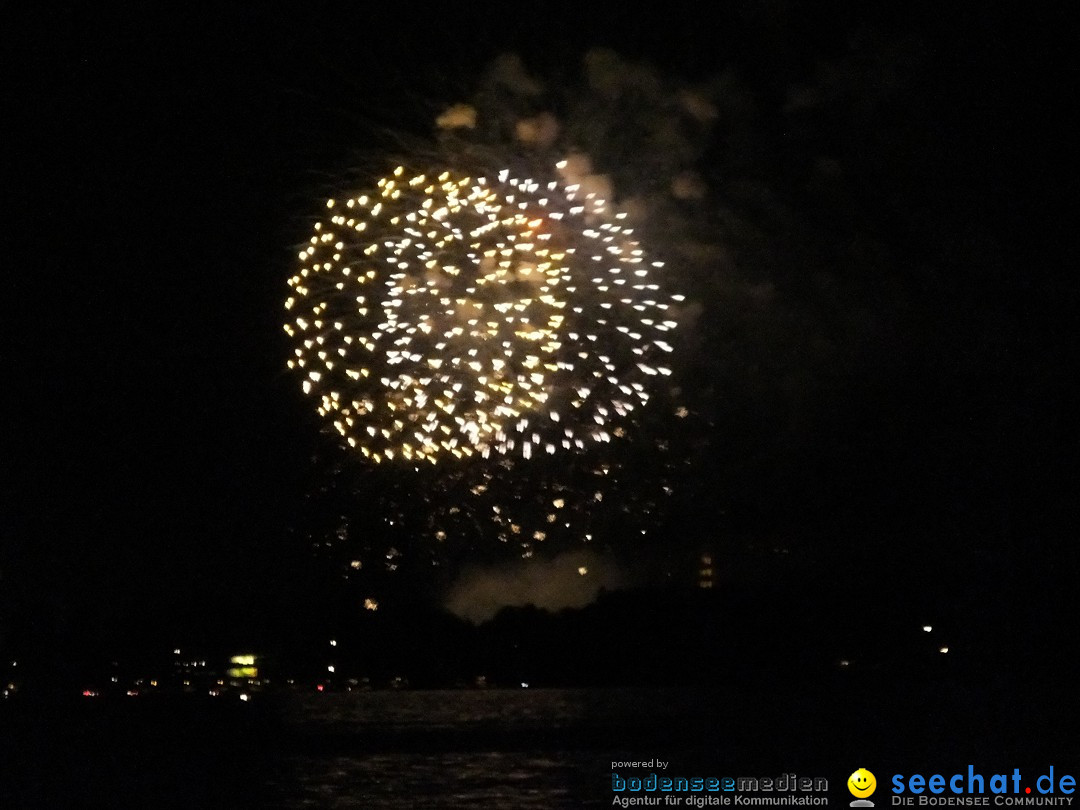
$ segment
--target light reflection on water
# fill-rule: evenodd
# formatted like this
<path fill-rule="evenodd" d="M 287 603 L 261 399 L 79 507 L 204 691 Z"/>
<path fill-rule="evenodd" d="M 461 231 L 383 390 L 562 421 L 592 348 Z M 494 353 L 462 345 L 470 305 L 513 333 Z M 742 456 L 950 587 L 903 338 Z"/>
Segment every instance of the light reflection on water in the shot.
<path fill-rule="evenodd" d="M 556 690 L 534 689 L 487 690 L 369 691 L 297 695 L 286 709 L 288 720 L 308 728 L 361 730 L 381 726 L 397 729 L 474 729 L 492 727 L 531 728 L 609 727 L 632 720 L 633 724 L 664 721 L 684 714 L 715 699 L 706 691 L 681 689 L 576 689 Z"/>
<path fill-rule="evenodd" d="M 269 787 L 274 806 L 287 810 L 302 808 L 367 808 L 389 810 L 412 808 L 518 810 L 610 807 L 612 763 L 662 757 L 678 775 L 770 774 L 833 775 L 841 762 L 888 761 L 912 769 L 928 759 L 1000 760 L 1024 755 L 1031 761 L 1076 761 L 1076 736 L 1036 713 L 1028 724 L 1012 716 L 1004 727 L 984 708 L 986 693 L 932 682 L 889 684 L 889 691 L 845 689 L 799 691 L 706 689 L 414 691 L 292 696 L 282 708 L 289 745 L 278 760 Z M 1054 711 L 1068 711 L 1068 692 L 1055 693 Z"/>
<path fill-rule="evenodd" d="M 397 753 L 340 756 L 327 759 L 300 757 L 294 762 L 296 782 L 283 791 L 281 807 L 390 810 L 401 808 L 493 808 L 497 810 L 531 810 L 535 808 L 566 808 L 590 806 L 582 791 L 605 780 L 606 774 L 576 761 L 571 752 L 503 752 L 487 751 L 431 754 Z"/>
<path fill-rule="evenodd" d="M 282 808 L 372 808 L 378 810 L 405 808 L 490 808 L 494 810 L 531 810 L 606 806 L 611 756 L 627 742 L 624 731 L 677 724 L 701 707 L 692 694 L 641 690 L 529 690 L 365 692 L 298 696 L 285 706 L 286 722 L 300 733 L 300 753 L 290 756 L 284 772 L 270 784 Z"/>

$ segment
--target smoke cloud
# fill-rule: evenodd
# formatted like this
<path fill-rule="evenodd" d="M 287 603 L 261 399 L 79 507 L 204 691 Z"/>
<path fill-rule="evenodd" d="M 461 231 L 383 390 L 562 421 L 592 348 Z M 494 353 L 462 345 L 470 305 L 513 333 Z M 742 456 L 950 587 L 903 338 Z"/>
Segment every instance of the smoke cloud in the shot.
<path fill-rule="evenodd" d="M 467 568 L 451 589 L 446 601 L 446 608 L 459 617 L 477 623 L 490 619 L 504 607 L 521 607 L 530 605 L 549 611 L 583 607 L 596 599 L 601 590 L 615 590 L 630 585 L 630 576 L 609 558 L 588 550 L 580 550 L 562 554 L 548 560 L 530 559 L 490 566 L 475 566 Z"/>

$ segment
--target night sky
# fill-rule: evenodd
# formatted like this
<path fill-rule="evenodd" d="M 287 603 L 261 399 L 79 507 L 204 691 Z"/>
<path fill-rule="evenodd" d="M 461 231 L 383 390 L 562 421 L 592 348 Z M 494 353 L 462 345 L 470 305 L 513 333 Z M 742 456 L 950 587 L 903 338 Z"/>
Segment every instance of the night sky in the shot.
<path fill-rule="evenodd" d="M 139 646 L 208 633 L 263 636 L 306 599 L 302 575 L 316 563 L 293 531 L 323 438 L 295 379 L 286 374 L 281 302 L 312 215 L 340 177 L 433 134 L 433 120 L 447 105 L 472 98 L 490 60 L 508 51 L 555 85 L 576 75 L 585 52 L 604 46 L 675 81 L 704 82 L 729 70 L 749 93 L 743 127 L 720 128 L 698 161 L 714 210 L 739 210 L 738 278 L 777 290 L 775 309 L 746 310 L 735 297 L 702 298 L 701 338 L 688 359 L 708 446 L 693 491 L 722 506 L 722 518 L 702 512 L 672 531 L 672 544 L 709 534 L 715 545 L 791 544 L 810 578 L 904 591 L 913 606 L 955 601 L 963 615 L 976 615 L 991 591 L 1016 634 L 1070 608 L 1064 586 L 1075 581 L 1076 451 L 1074 372 L 1075 267 L 1055 225 L 1054 138 L 1027 139 L 1054 114 L 1048 72 L 1060 59 L 1053 19 L 1034 25 L 996 13 L 963 20 L 905 6 L 891 19 L 870 17 L 860 4 L 739 3 L 708 20 L 669 4 L 645 17 L 531 3 L 422 12 L 405 3 L 319 5 L 302 13 L 182 7 L 120 12 L 54 7 L 9 15 L 3 72 L 3 267 L 0 271 L 0 629 L 18 640 L 90 638 Z M 833 106 L 799 131 L 783 113 L 796 87 L 833 87 Z M 804 168 L 824 155 L 844 170 L 843 191 L 814 186 Z M 901 88 L 884 107 L 874 103 L 891 75 Z"/>

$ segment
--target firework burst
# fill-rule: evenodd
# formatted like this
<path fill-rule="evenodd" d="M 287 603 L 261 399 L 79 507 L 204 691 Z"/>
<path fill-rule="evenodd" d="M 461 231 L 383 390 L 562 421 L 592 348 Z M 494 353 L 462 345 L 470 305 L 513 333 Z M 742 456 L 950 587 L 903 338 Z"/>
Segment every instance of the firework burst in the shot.
<path fill-rule="evenodd" d="M 319 413 L 352 451 L 370 462 L 410 470 L 438 468 L 437 488 L 453 492 L 449 506 L 428 510 L 430 535 L 443 541 L 458 515 L 494 524 L 499 539 L 517 541 L 526 549 L 558 532 L 591 537 L 581 516 L 611 494 L 626 452 L 611 445 L 631 446 L 639 414 L 657 391 L 656 381 L 671 374 L 667 359 L 678 296 L 665 296 L 654 276 L 663 263 L 649 260 L 620 215 L 610 213 L 608 202 L 573 185 L 513 178 L 505 170 L 493 178 L 460 176 L 448 171 L 409 174 L 401 166 L 369 192 L 327 201 L 327 213 L 299 254 L 299 270 L 289 281 L 287 333 L 296 341 L 290 362 Z"/>
<path fill-rule="evenodd" d="M 320 415 L 330 420 L 347 443 L 375 462 L 397 459 L 436 462 L 447 456 L 552 453 L 610 439 L 626 429 L 620 423 L 649 398 L 649 376 L 671 374 L 660 356 L 672 350 L 666 335 L 674 326 L 642 250 L 616 216 L 608 218 L 605 202 L 590 194 L 579 200 L 575 188 L 510 178 L 503 172 L 495 182 L 443 173 L 405 178 L 401 167 L 372 193 L 327 203 L 329 212 L 299 255 L 301 265 L 285 305 L 294 319 L 284 327 L 297 344 L 290 365 L 302 372 L 304 391 L 315 396 Z"/>

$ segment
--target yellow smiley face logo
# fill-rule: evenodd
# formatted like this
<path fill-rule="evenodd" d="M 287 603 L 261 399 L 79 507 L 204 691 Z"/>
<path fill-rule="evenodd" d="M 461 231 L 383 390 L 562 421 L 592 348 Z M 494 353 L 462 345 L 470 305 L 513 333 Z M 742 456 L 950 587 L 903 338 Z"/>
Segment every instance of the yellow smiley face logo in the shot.
<path fill-rule="evenodd" d="M 852 795 L 858 798 L 866 798 L 873 794 L 876 788 L 876 778 L 872 773 L 864 768 L 860 768 L 852 773 L 847 782 L 848 788 Z"/>

